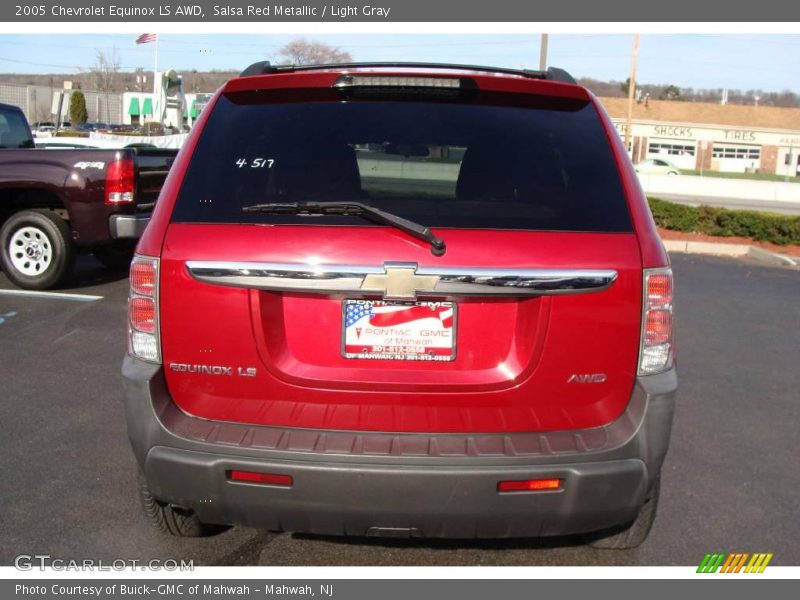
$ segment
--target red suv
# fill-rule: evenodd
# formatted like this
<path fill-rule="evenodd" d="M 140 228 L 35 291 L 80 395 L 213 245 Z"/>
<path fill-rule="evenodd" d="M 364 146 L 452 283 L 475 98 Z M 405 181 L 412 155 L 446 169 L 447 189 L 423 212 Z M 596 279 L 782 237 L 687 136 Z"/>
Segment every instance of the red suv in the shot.
<path fill-rule="evenodd" d="M 563 71 L 531 72 L 469 66 L 383 63 L 288 67 L 257 63 L 221 88 L 204 111 L 171 170 L 131 268 L 128 351 L 124 364 L 129 435 L 141 470 L 141 494 L 147 514 L 162 530 L 180 536 L 206 535 L 233 523 L 282 531 L 363 536 L 510 537 L 587 533 L 598 547 L 632 547 L 644 541 L 655 515 L 661 466 L 668 446 L 676 386 L 672 329 L 672 274 L 636 176 L 613 125 L 595 97 Z"/>

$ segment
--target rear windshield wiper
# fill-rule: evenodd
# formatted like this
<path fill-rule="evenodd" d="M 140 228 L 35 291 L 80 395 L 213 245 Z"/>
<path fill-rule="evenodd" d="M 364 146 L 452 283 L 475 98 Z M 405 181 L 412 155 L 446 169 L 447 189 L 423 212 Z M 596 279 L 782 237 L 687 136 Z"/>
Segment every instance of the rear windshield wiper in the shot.
<path fill-rule="evenodd" d="M 265 203 L 246 206 L 242 208 L 242 212 L 256 212 L 270 214 L 286 214 L 316 216 L 323 215 L 358 216 L 371 221 L 391 226 L 430 244 L 432 254 L 439 257 L 445 253 L 446 247 L 444 240 L 435 235 L 428 227 L 403 218 L 399 216 L 359 202 L 295 202 L 293 203 Z"/>

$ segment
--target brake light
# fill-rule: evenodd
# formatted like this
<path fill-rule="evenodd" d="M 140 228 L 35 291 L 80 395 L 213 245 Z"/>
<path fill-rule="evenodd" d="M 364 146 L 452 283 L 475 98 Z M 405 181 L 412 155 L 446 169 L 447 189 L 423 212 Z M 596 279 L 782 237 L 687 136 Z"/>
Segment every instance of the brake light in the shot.
<path fill-rule="evenodd" d="M 150 362 L 161 363 L 158 315 L 158 259 L 144 257 L 136 255 L 132 262 L 130 272 L 130 285 L 128 319 L 128 351 L 131 356 Z"/>
<path fill-rule="evenodd" d="M 129 302 L 130 321 L 134 329 L 147 333 L 155 333 L 155 303 L 153 298 L 133 297 Z"/>
<path fill-rule="evenodd" d="M 561 479 L 533 479 L 531 480 L 507 481 L 502 481 L 498 483 L 497 488 L 498 492 L 515 492 L 538 491 L 552 491 L 561 489 Z"/>
<path fill-rule="evenodd" d="M 641 339 L 638 372 L 639 375 L 649 375 L 665 371 L 672 367 L 674 359 L 673 320 L 673 278 L 671 269 L 667 268 L 647 269 L 644 272 L 643 310 Z"/>
<path fill-rule="evenodd" d="M 135 168 L 133 159 L 127 157 L 118 159 L 108 164 L 106 172 L 105 189 L 105 204 L 109 205 L 113 205 L 133 203 L 134 199 L 135 183 Z"/>
<path fill-rule="evenodd" d="M 461 79 L 452 77 L 448 78 L 421 76 L 391 76 L 369 75 L 364 76 L 356 75 L 342 75 L 333 86 L 337 88 L 352 87 L 381 87 L 385 88 L 398 87 L 417 87 L 424 88 L 457 89 L 462 87 Z"/>

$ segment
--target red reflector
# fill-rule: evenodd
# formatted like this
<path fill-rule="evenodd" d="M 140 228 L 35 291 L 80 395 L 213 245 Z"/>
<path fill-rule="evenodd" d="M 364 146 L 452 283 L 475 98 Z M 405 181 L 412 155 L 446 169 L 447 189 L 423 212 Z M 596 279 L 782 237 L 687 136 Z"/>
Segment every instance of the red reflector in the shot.
<path fill-rule="evenodd" d="M 263 473 L 237 470 L 233 470 L 229 472 L 229 479 L 233 481 L 237 481 L 289 487 L 293 486 L 293 478 L 288 475 Z"/>
<path fill-rule="evenodd" d="M 153 299 L 140 297 L 130 298 L 129 306 L 130 324 L 137 330 L 146 333 L 155 333 L 155 304 Z"/>
<path fill-rule="evenodd" d="M 561 489 L 561 479 L 531 479 L 533 480 L 510 481 L 505 481 L 499 482 L 497 488 L 499 492 L 532 491 L 556 490 Z"/>
<path fill-rule="evenodd" d="M 109 205 L 116 205 L 134 202 L 135 180 L 135 170 L 134 161 L 129 158 L 122 158 L 109 163 L 106 171 L 105 192 L 105 203 Z"/>
<path fill-rule="evenodd" d="M 142 295 L 152 296 L 155 288 L 155 268 L 152 262 L 145 261 L 133 262 L 130 269 L 130 286 L 133 292 Z"/>

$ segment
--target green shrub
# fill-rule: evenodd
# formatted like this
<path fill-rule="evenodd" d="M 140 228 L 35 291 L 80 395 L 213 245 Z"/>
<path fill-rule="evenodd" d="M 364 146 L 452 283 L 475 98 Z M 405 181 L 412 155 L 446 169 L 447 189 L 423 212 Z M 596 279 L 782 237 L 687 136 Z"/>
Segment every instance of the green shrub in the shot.
<path fill-rule="evenodd" d="M 71 123 L 74 125 L 86 122 L 88 117 L 85 98 L 81 90 L 75 90 L 70 94 L 69 101 L 69 107 L 68 111 Z"/>
<path fill-rule="evenodd" d="M 723 237 L 745 237 L 760 241 L 770 242 L 782 245 L 791 244 L 800 244 L 800 217 L 745 210 L 730 210 L 725 208 L 706 206 L 695 207 L 671 203 L 655 198 L 649 198 L 650 207 L 656 224 L 664 229 L 687 232 L 694 232 Z"/>
<path fill-rule="evenodd" d="M 657 225 L 663 228 L 676 231 L 691 232 L 697 230 L 698 215 L 696 210 L 692 207 L 666 202 L 662 200 L 654 198 L 649 199 L 650 208 Z"/>

